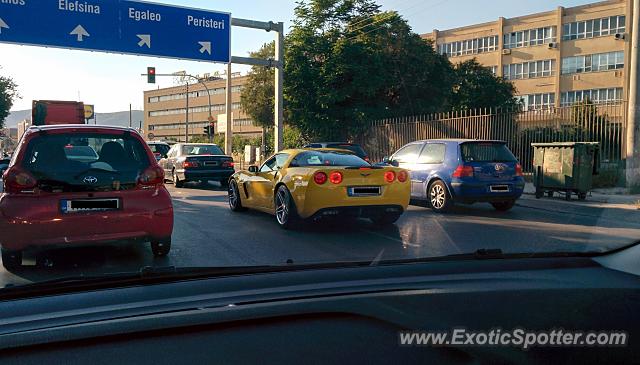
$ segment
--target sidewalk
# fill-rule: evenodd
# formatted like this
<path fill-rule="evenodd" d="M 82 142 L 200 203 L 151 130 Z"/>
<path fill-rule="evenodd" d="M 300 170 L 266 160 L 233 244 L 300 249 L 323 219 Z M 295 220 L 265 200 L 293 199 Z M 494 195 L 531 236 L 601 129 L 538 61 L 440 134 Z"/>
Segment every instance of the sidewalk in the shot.
<path fill-rule="evenodd" d="M 635 207 L 636 209 L 640 209 L 640 194 L 628 194 L 625 188 L 601 188 L 599 189 L 594 189 L 588 193 L 586 201 L 610 204 L 623 205 L 629 205 Z M 527 182 L 525 185 L 524 194 L 529 195 L 535 195 L 535 188 L 533 183 Z M 572 196 L 572 201 L 577 201 L 577 197 Z"/>

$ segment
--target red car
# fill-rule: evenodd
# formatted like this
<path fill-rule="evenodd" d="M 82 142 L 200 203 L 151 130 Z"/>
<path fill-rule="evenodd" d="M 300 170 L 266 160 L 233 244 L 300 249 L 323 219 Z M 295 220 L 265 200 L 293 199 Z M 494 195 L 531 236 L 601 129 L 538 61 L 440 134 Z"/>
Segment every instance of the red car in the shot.
<path fill-rule="evenodd" d="M 73 247 L 81 245 L 99 245 L 124 241 L 150 242 L 154 256 L 165 256 L 170 252 L 173 226 L 173 209 L 170 196 L 163 184 L 165 175 L 148 146 L 136 131 L 128 128 L 88 125 L 53 125 L 30 128 L 23 137 L 8 168 L 3 175 L 4 190 L 0 198 L 0 243 L 3 265 L 8 268 L 20 266 L 22 261 L 22 253 L 26 250 L 55 247 Z"/>

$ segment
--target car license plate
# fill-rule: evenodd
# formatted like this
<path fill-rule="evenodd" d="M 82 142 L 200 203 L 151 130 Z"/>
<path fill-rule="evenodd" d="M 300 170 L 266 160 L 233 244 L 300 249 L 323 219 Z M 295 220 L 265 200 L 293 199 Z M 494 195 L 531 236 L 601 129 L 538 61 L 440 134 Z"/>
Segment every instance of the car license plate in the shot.
<path fill-rule="evenodd" d="M 205 166 L 209 167 L 213 167 L 218 166 L 218 162 L 214 161 L 206 161 L 202 164 Z"/>
<path fill-rule="evenodd" d="M 60 200 L 60 207 L 62 212 L 65 213 L 90 212 L 115 210 L 120 209 L 120 199 L 79 199 L 77 200 Z"/>
<path fill-rule="evenodd" d="M 348 196 L 353 197 L 379 196 L 381 195 L 381 188 L 379 187 L 369 187 L 363 186 L 361 187 L 348 187 Z"/>
<path fill-rule="evenodd" d="M 494 185 L 490 186 L 490 192 L 495 193 L 501 193 L 510 192 L 510 189 L 508 185 Z"/>

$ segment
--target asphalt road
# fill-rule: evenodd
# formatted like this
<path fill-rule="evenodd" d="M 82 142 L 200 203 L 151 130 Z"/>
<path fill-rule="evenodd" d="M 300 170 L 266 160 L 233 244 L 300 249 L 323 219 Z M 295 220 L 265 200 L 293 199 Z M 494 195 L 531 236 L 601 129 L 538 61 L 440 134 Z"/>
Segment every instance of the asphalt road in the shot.
<path fill-rule="evenodd" d="M 640 211 L 630 206 L 604 204 L 592 201 L 579 202 L 575 201 L 567 202 L 560 198 L 546 198 L 537 200 L 530 196 L 524 196 L 513 210 L 505 213 L 496 212 L 489 204 L 458 206 L 450 214 L 437 214 L 424 207 L 412 206 L 395 225 L 384 228 L 375 227 L 367 220 L 309 224 L 297 230 L 285 231 L 278 227 L 273 216 L 253 211 L 234 213 L 228 209 L 225 191 L 213 185 L 189 185 L 179 190 L 168 185 L 174 200 L 175 220 L 172 251 L 168 257 L 155 260 L 147 245 L 127 245 L 116 247 L 86 248 L 70 248 L 46 251 L 25 257 L 24 267 L 11 273 L 0 267 L 0 285 L 13 284 L 57 278 L 62 276 L 95 275 L 106 272 L 136 271 L 145 266 L 201 267 L 205 266 L 280 265 L 290 260 L 297 264 L 301 263 L 426 257 L 473 252 L 482 248 L 499 248 L 506 252 L 525 252 L 607 250 L 640 239 Z"/>

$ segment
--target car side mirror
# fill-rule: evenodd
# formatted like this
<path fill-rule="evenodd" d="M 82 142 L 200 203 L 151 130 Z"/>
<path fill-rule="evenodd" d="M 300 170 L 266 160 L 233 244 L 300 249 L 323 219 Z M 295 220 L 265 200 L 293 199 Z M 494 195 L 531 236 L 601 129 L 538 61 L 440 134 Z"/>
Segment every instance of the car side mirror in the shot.
<path fill-rule="evenodd" d="M 258 171 L 258 166 L 252 165 L 248 167 L 248 171 L 252 173 L 257 173 Z"/>
<path fill-rule="evenodd" d="M 387 156 L 382 159 L 383 164 L 390 165 L 395 167 L 399 167 L 399 162 L 390 158 L 391 157 L 389 157 Z"/>

